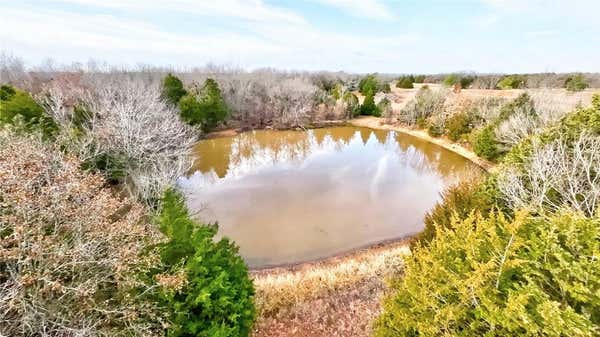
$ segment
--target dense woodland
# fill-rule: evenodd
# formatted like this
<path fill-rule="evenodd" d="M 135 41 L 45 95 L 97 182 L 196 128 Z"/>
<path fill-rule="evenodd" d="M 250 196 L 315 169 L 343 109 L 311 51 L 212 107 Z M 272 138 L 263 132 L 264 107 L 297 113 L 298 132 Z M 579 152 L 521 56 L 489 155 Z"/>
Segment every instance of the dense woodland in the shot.
<path fill-rule="evenodd" d="M 515 98 L 481 98 L 450 109 L 452 88 L 516 89 L 539 88 L 564 88 L 573 95 L 600 84 L 599 74 L 548 74 L 482 75 L 478 74 L 402 75 L 284 72 L 267 69 L 250 72 L 213 66 L 185 71 L 147 67 L 133 71 L 92 64 L 74 67 L 26 69 L 18 59 L 3 56 L 0 66 L 0 335 L 18 336 L 248 336 L 258 315 L 274 314 L 284 298 L 266 311 L 235 244 L 227 239 L 214 240 L 217 225 L 201 224 L 190 215 L 175 182 L 191 167 L 190 147 L 210 131 L 231 127 L 240 129 L 309 127 L 323 120 L 345 120 L 361 115 L 374 116 L 462 144 L 496 165 L 497 169 L 480 180 L 464 182 L 446 191 L 443 200 L 425 216 L 426 230 L 413 240 L 401 274 L 392 277 L 380 317 L 373 323 L 376 336 L 597 336 L 600 332 L 600 218 L 600 96 L 595 95 L 590 105 L 525 90 Z M 418 84 L 423 85 L 400 111 L 393 111 L 387 94 L 395 87 L 408 90 Z M 426 84 L 441 83 L 441 88 L 428 88 Z"/>

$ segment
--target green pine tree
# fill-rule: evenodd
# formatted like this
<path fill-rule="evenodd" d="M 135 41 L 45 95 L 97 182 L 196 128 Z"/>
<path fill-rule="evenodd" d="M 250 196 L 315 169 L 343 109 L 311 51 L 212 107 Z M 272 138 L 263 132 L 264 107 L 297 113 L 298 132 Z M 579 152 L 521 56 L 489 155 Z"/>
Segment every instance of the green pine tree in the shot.
<path fill-rule="evenodd" d="M 169 240 L 160 246 L 160 254 L 163 267 L 162 274 L 177 275 L 184 274 L 185 280 L 181 286 L 173 288 L 163 287 L 158 297 L 169 314 L 170 325 L 166 336 L 179 337 L 248 336 L 256 313 L 253 300 L 254 292 L 253 284 L 248 274 L 247 266 L 239 255 L 237 246 L 226 238 L 215 241 L 214 237 L 217 232 L 217 225 L 203 225 L 193 220 L 188 212 L 181 194 L 173 190 L 167 190 L 164 195 L 158 220 L 159 228 Z"/>

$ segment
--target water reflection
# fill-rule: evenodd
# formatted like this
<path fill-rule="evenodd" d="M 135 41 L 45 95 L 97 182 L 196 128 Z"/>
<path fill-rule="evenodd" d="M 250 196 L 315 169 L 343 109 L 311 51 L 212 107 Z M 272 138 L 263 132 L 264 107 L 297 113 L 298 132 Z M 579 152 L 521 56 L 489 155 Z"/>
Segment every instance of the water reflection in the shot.
<path fill-rule="evenodd" d="M 194 166 L 194 173 L 179 182 L 186 192 L 189 207 L 204 221 L 220 221 L 220 235 L 229 236 L 239 244 L 241 253 L 252 267 L 295 262 L 323 257 L 380 241 L 410 235 L 421 230 L 423 214 L 439 199 L 439 193 L 448 185 L 479 169 L 461 157 L 437 146 L 405 135 L 354 127 L 340 127 L 306 131 L 259 131 L 244 133 L 237 136 L 202 141 L 195 148 L 197 160 Z"/>

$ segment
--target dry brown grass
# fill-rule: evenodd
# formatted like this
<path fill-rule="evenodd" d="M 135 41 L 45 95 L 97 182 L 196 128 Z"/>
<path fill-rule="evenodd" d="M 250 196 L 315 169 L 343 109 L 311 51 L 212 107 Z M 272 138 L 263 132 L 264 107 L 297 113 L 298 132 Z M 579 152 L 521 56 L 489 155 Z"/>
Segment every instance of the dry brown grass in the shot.
<path fill-rule="evenodd" d="M 405 241 L 367 249 L 354 253 L 320 262 L 309 263 L 289 268 L 278 268 L 253 272 L 256 294 L 255 298 L 259 315 L 254 336 L 366 336 L 370 326 L 370 322 L 379 312 L 379 299 L 385 288 L 386 279 L 401 272 L 403 264 L 403 256 L 410 253 Z"/>
<path fill-rule="evenodd" d="M 287 268 L 277 268 L 252 272 L 256 289 L 256 302 L 259 312 L 263 315 L 273 314 L 282 309 L 305 301 L 318 298 L 343 289 L 347 289 L 366 280 L 374 278 L 382 279 L 393 273 L 399 273 L 402 267 L 402 257 L 410 252 L 404 241 L 359 251 L 348 255 L 342 256 L 319 262 L 302 264 L 298 266 Z"/>

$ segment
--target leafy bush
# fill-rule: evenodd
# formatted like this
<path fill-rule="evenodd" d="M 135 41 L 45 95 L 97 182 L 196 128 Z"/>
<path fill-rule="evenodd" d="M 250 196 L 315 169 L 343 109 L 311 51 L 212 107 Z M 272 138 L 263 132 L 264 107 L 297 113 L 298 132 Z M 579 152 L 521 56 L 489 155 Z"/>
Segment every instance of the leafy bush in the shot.
<path fill-rule="evenodd" d="M 529 94 L 523 93 L 516 98 L 510 102 L 502 106 L 498 119 L 496 122 L 500 122 L 506 120 L 512 116 L 518 113 L 522 113 L 526 115 L 534 116 L 536 115 L 535 108 L 535 104 Z"/>
<path fill-rule="evenodd" d="M 472 136 L 471 143 L 473 147 L 474 152 L 479 156 L 488 160 L 495 160 L 499 157 L 500 153 L 494 130 L 494 125 L 489 125 L 476 132 Z"/>
<path fill-rule="evenodd" d="M 594 94 L 592 98 L 592 105 L 588 108 L 578 108 L 573 112 L 564 116 L 556 126 L 549 129 L 544 136 L 545 138 L 554 139 L 561 137 L 571 141 L 578 137 L 583 132 L 588 132 L 595 135 L 600 135 L 600 94 Z"/>
<path fill-rule="evenodd" d="M 498 88 L 506 90 L 507 89 L 518 89 L 524 86 L 525 82 L 525 78 L 523 76 L 517 75 L 508 75 L 510 76 L 506 76 L 499 81 L 497 85 Z"/>
<path fill-rule="evenodd" d="M 360 107 L 359 100 L 357 96 L 351 92 L 350 93 L 349 91 L 344 94 L 343 98 L 343 102 L 345 107 L 346 113 L 347 116 L 354 117 L 358 116 L 360 113 Z"/>
<path fill-rule="evenodd" d="M 197 99 L 195 95 L 188 93 L 182 97 L 179 101 L 179 108 L 182 119 L 186 122 L 191 125 L 201 125 L 205 119 L 203 107 Z"/>
<path fill-rule="evenodd" d="M 229 113 L 229 109 L 224 100 L 220 89 L 217 82 L 210 78 L 205 80 L 203 86 L 199 91 L 197 95 L 189 94 L 182 97 L 179 102 L 179 106 L 182 118 L 191 125 L 200 125 L 205 132 L 209 131 L 225 120 Z"/>
<path fill-rule="evenodd" d="M 570 91 L 576 92 L 577 91 L 582 91 L 588 87 L 589 87 L 589 85 L 581 74 L 579 74 L 572 77 L 569 77 L 565 82 L 565 88 Z"/>
<path fill-rule="evenodd" d="M 134 337 L 159 336 L 161 313 L 152 302 L 144 302 L 134 295 L 149 288 L 151 284 L 142 283 L 139 274 L 158 264 L 157 255 L 143 253 L 161 239 L 160 233 L 147 221 L 144 207 L 134 201 L 115 197 L 101 176 L 82 172 L 78 159 L 66 155 L 56 146 L 40 140 L 37 136 L 27 135 L 19 136 L 7 130 L 0 131 L 0 261 L 0 336 L 65 336 Z"/>
<path fill-rule="evenodd" d="M 101 153 L 85 160 L 81 164 L 81 168 L 87 171 L 97 172 L 101 172 L 110 184 L 118 184 L 124 181 L 127 177 L 127 170 L 129 166 L 135 165 L 129 157 L 124 153 L 114 153 Z"/>
<path fill-rule="evenodd" d="M 500 214 L 491 214 L 488 218 L 473 214 L 462 220 L 455 219 L 449 228 L 438 227 L 436 236 L 427 248 L 416 247 L 406 262 L 406 268 L 402 277 L 391 284 L 392 293 L 384 300 L 384 312 L 375 324 L 376 336 L 587 336 L 598 336 L 600 320 L 600 301 L 598 295 L 600 288 L 600 260 L 596 258 L 600 236 L 600 222 L 598 218 L 588 219 L 572 213 L 566 213 L 546 218 L 530 218 L 519 212 L 512 222 Z"/>
<path fill-rule="evenodd" d="M 24 124 L 19 126 L 30 132 L 40 132 L 46 138 L 51 138 L 57 133 L 58 128 L 54 120 L 46 114 L 43 108 L 33 99 L 29 93 L 20 90 L 8 85 L 2 85 L 0 88 L 0 124 L 9 124 L 14 125 L 22 122 Z"/>
<path fill-rule="evenodd" d="M 512 148 L 503 160 L 505 166 L 499 173 L 499 185 L 506 201 L 514 207 L 527 207 L 537 211 L 546 212 L 568 207 L 591 216 L 597 214 L 600 186 L 600 179 L 595 168 L 600 165 L 600 98 L 596 95 L 593 105 L 586 109 L 580 108 L 564 117 L 558 124 L 532 137 L 527 138 Z"/>
<path fill-rule="evenodd" d="M 332 97 L 336 100 L 340 100 L 338 99 L 342 98 L 342 84 L 337 84 L 332 88 L 331 93 Z"/>
<path fill-rule="evenodd" d="M 448 137 L 453 141 L 457 141 L 464 135 L 470 133 L 473 127 L 472 120 L 472 116 L 468 113 L 464 112 L 460 112 L 455 114 L 446 121 L 446 129 Z"/>
<path fill-rule="evenodd" d="M 380 87 L 377 78 L 373 75 L 367 75 L 360 80 L 358 87 L 359 88 L 359 92 L 363 94 L 363 95 L 367 95 L 370 92 L 374 94 L 378 91 Z"/>
<path fill-rule="evenodd" d="M 238 248 L 226 238 L 215 241 L 214 237 L 217 232 L 217 225 L 202 225 L 192 220 L 181 195 L 173 190 L 167 190 L 164 195 L 158 220 L 160 229 L 169 239 L 160 246 L 160 254 L 163 265 L 161 273 L 156 273 L 155 278 L 161 287 L 159 299 L 168 313 L 170 323 L 167 333 L 169 337 L 214 336 L 248 336 L 255 316 L 255 309 L 253 300 L 254 290 L 246 265 L 238 253 Z"/>
<path fill-rule="evenodd" d="M 362 105 L 360 107 L 360 114 L 363 115 L 368 115 L 372 116 L 379 117 L 381 116 L 381 112 L 377 106 L 374 102 L 374 96 L 373 92 L 368 92 L 366 95 Z"/>
<path fill-rule="evenodd" d="M 420 128 L 427 128 L 428 134 L 433 137 L 439 137 L 444 134 L 445 124 L 445 116 L 438 115 L 434 115 L 429 117 L 428 119 L 419 119 L 417 122 L 417 126 Z"/>
<path fill-rule="evenodd" d="M 187 94 L 187 92 L 184 87 L 183 82 L 177 77 L 170 73 L 163 79 L 162 86 L 162 97 L 168 102 L 173 105 L 177 105 L 182 97 Z"/>
<path fill-rule="evenodd" d="M 467 88 L 472 84 L 475 79 L 475 77 L 471 76 L 464 76 L 456 74 L 450 74 L 445 77 L 442 83 L 446 86 L 452 86 L 460 82 L 461 88 Z"/>
<path fill-rule="evenodd" d="M 9 85 L 1 85 L 0 88 L 0 101 L 7 101 L 13 97 L 16 93 L 16 92 L 15 88 Z"/>
<path fill-rule="evenodd" d="M 391 88 L 389 84 L 390 83 L 385 83 L 381 85 L 380 90 L 381 92 L 385 93 L 389 93 L 391 92 Z"/>
<path fill-rule="evenodd" d="M 412 76 L 403 76 L 397 81 L 396 86 L 398 88 L 410 89 L 414 88 L 413 84 L 414 78 L 413 80 Z"/>
<path fill-rule="evenodd" d="M 424 221 L 425 226 L 424 230 L 411 241 L 411 247 L 415 247 L 417 243 L 422 246 L 426 246 L 435 236 L 438 227 L 445 228 L 451 228 L 453 219 L 463 220 L 475 211 L 485 216 L 494 209 L 499 207 L 498 201 L 500 193 L 496 184 L 495 177 L 491 176 L 482 181 L 477 178 L 464 181 L 450 188 L 443 193 L 441 201 L 435 205 L 433 209 L 426 214 Z"/>
<path fill-rule="evenodd" d="M 425 79 L 425 75 L 418 75 L 414 76 L 414 83 L 423 83 Z"/>

